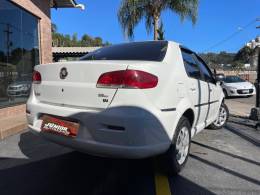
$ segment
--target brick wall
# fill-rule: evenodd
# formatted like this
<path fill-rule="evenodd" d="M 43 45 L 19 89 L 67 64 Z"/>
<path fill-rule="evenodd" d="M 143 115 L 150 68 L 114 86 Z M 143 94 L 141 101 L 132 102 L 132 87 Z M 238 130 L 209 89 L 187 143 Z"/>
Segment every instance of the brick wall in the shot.
<path fill-rule="evenodd" d="M 24 105 L 21 105 L 17 106 L 9 107 L 1 109 L 0 110 L 0 119 L 12 117 L 14 117 L 21 114 L 21 115 L 24 114 L 25 114 L 26 110 L 26 106 Z"/>
<path fill-rule="evenodd" d="M 40 46 L 40 52 L 41 57 L 40 62 L 43 63 L 48 63 L 52 62 L 52 38 L 51 31 L 50 4 L 50 0 L 10 0 L 13 2 L 39 18 Z"/>

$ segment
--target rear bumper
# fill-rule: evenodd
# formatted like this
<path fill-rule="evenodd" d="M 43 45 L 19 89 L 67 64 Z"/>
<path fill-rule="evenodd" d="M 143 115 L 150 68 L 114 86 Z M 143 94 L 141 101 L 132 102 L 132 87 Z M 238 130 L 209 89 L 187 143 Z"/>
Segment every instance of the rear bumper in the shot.
<path fill-rule="evenodd" d="M 111 144 L 107 144 L 99 142 L 89 140 L 79 139 L 73 139 L 60 136 L 52 134 L 44 133 L 39 132 L 39 129 L 36 130 L 33 126 L 29 125 L 29 127 L 32 133 L 39 135 L 51 141 L 64 146 L 68 147 L 90 154 L 103 157 L 121 158 L 130 159 L 139 159 L 148 157 L 156 155 L 161 153 L 169 148 L 169 143 L 163 143 L 155 145 L 133 146 L 126 146 Z"/>
<path fill-rule="evenodd" d="M 157 117 L 159 115 L 138 107 L 126 107 L 124 106 L 108 108 L 104 110 L 85 110 L 52 105 L 40 103 L 28 103 L 27 108 L 31 113 L 27 115 L 29 126 L 31 131 L 59 144 L 63 145 L 88 153 L 100 156 L 114 157 L 119 158 L 144 158 L 156 155 L 164 152 L 169 148 L 171 141 L 163 124 L 164 119 Z M 50 114 L 56 116 L 78 120 L 80 124 L 79 132 L 76 138 L 69 138 L 48 133 L 43 133 L 40 129 L 42 121 L 39 117 L 43 114 Z"/>

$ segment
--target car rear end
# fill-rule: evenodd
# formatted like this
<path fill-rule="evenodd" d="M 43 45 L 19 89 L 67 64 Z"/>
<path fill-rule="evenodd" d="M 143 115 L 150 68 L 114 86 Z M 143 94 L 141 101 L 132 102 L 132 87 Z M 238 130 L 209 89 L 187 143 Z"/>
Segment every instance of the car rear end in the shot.
<path fill-rule="evenodd" d="M 174 113 L 170 113 L 162 112 L 161 108 L 157 106 L 156 102 L 160 94 L 163 90 L 163 86 L 166 81 L 165 76 L 167 75 L 162 67 L 165 64 L 164 59 L 166 54 L 168 43 L 163 41 L 159 49 L 163 55 L 151 60 L 134 60 L 129 57 L 126 61 L 122 59 L 114 60 L 112 54 L 107 54 L 111 49 L 105 50 L 107 58 L 103 60 L 102 56 L 98 58 L 100 51 L 88 56 L 80 61 L 36 66 L 34 74 L 31 94 L 27 104 L 27 114 L 29 127 L 33 132 L 41 135 L 57 143 L 74 148 L 81 151 L 101 156 L 132 158 L 142 158 L 162 153 L 168 149 L 171 141 L 169 137 L 168 130 L 171 125 L 168 121 L 173 117 Z M 132 45 L 132 49 L 140 49 L 141 45 Z M 125 57 L 122 52 L 119 56 Z"/>

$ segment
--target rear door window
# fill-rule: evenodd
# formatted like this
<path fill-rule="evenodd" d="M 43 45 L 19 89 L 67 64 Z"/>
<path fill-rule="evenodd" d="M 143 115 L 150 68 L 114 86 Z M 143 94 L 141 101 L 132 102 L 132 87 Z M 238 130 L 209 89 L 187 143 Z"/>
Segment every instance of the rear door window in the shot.
<path fill-rule="evenodd" d="M 139 42 L 123 44 L 109 46 L 102 48 L 90 53 L 80 59 L 83 60 L 129 60 L 148 61 L 159 61 L 157 62 L 163 61 L 164 58 L 166 54 L 168 46 L 168 42 L 166 41 L 152 41 L 150 42 Z"/>
<path fill-rule="evenodd" d="M 189 77 L 197 79 L 201 79 L 201 75 L 200 70 L 194 58 L 193 59 L 193 54 L 189 52 L 187 52 L 183 50 L 182 51 L 182 55 L 185 68 L 186 72 Z"/>
<path fill-rule="evenodd" d="M 213 77 L 212 73 L 206 64 L 201 58 L 196 55 L 197 56 L 194 56 L 196 59 L 198 65 L 203 75 L 203 80 L 207 82 L 214 83 L 215 83 L 215 81 Z"/>

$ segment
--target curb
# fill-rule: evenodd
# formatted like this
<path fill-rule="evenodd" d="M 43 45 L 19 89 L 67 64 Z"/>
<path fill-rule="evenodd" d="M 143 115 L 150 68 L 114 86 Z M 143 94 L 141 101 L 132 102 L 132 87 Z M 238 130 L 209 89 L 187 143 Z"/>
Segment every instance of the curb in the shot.
<path fill-rule="evenodd" d="M 246 119 L 250 120 L 248 116 L 243 116 L 234 114 L 230 114 L 231 117 L 239 118 Z"/>
<path fill-rule="evenodd" d="M 9 128 L 0 130 L 0 140 L 2 140 L 6 138 L 19 133 L 23 131 L 27 128 L 27 123 L 23 123 L 25 124 L 18 124 Z"/>
<path fill-rule="evenodd" d="M 26 129 L 27 129 L 27 122 L 25 114 L 22 114 L 7 118 L 0 118 L 0 140 L 2 140 L 10 136 L 14 135 L 23 131 Z"/>
<path fill-rule="evenodd" d="M 257 139 L 251 135 L 248 135 L 250 134 L 243 132 L 245 131 L 241 131 L 227 124 L 225 127 L 225 128 L 238 135 L 242 137 L 251 143 L 259 147 L 260 147 L 260 139 Z"/>
<path fill-rule="evenodd" d="M 256 128 L 256 127 L 259 122 L 257 121 L 255 121 L 248 118 L 250 117 L 245 117 L 231 114 L 229 119 L 228 122 L 230 122 L 246 126 L 252 128 Z M 246 121 L 241 121 L 241 120 L 245 120 Z M 232 120 L 232 118 L 234 119 L 236 120 Z"/>

